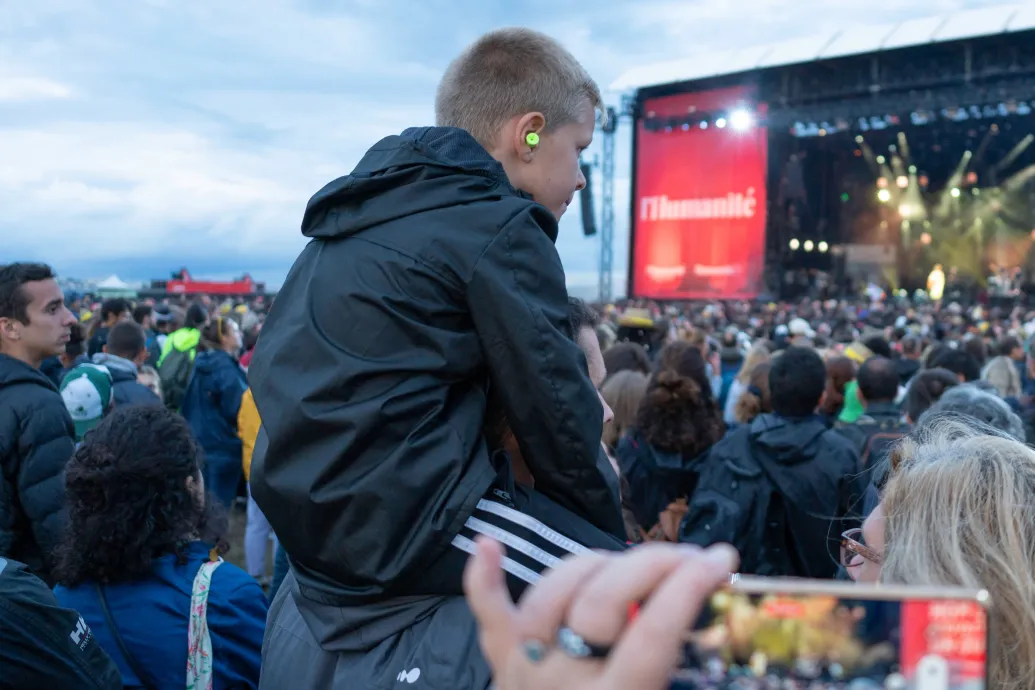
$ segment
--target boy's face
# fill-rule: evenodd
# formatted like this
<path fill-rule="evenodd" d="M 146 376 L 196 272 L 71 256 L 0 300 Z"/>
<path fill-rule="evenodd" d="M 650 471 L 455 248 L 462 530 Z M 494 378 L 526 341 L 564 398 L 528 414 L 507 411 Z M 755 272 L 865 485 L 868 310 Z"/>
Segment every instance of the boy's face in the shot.
<path fill-rule="evenodd" d="M 550 127 L 548 122 L 546 131 L 539 130 L 539 144 L 532 148 L 524 143 L 529 130 L 522 128 L 519 135 L 521 154 L 513 165 L 507 166 L 507 173 L 513 185 L 531 195 L 535 201 L 549 209 L 559 221 L 577 192 L 585 187 L 586 181 L 580 169 L 580 155 L 592 142 L 595 125 L 595 110 L 587 98 L 576 121 L 557 127 Z"/>

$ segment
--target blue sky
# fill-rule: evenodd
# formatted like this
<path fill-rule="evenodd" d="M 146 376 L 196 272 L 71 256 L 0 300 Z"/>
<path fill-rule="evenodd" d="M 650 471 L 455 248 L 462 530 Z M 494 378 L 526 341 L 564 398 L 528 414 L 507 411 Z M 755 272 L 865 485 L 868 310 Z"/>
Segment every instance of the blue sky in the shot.
<path fill-rule="evenodd" d="M 527 25 L 558 37 L 606 88 L 627 67 L 734 47 L 755 45 L 868 23 L 889 21 L 997 3 L 974 0 L 884 0 L 876 5 L 841 1 L 727 0 L 349 0 L 0 0 L 0 262 L 17 258 L 48 260 L 64 275 L 98 279 L 115 272 L 129 281 L 163 276 L 184 264 L 196 275 L 226 278 L 246 271 L 277 286 L 303 244 L 298 225 L 307 199 L 324 183 L 351 170 L 364 151 L 379 138 L 409 126 L 432 123 L 434 87 L 450 59 L 481 33 L 502 26 Z M 596 280 L 599 240 L 582 236 L 576 204 L 564 219 L 558 246 L 574 292 L 591 293 Z M 616 196 L 616 286 L 623 286 L 627 251 L 631 127 L 624 123 L 618 134 Z M 620 94 L 606 93 L 607 101 L 617 104 Z"/>

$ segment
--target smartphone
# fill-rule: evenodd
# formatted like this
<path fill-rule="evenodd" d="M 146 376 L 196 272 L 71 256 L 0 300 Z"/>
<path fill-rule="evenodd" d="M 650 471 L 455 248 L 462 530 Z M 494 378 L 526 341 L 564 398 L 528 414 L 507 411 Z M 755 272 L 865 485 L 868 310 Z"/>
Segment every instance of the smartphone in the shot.
<path fill-rule="evenodd" d="M 727 689 L 737 690 L 984 690 L 987 684 L 988 592 L 943 588 L 926 588 L 865 585 L 847 582 L 733 576 L 730 586 L 713 595 L 694 630 L 687 634 L 685 665 L 674 676 L 671 688 L 681 690 Z"/>

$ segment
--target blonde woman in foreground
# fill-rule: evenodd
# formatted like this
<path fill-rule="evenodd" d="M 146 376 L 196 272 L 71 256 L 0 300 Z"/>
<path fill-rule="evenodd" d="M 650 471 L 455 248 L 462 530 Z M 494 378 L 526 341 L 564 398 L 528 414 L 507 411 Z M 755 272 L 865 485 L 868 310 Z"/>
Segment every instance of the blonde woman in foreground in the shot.
<path fill-rule="evenodd" d="M 985 589 L 991 594 L 990 631 L 994 643 L 989 652 L 989 690 L 1035 690 L 1035 457 L 1035 452 L 1020 442 L 970 418 L 945 416 L 928 421 L 892 455 L 893 470 L 880 503 L 859 531 L 846 532 L 842 541 L 845 566 L 854 579 L 864 582 Z"/>

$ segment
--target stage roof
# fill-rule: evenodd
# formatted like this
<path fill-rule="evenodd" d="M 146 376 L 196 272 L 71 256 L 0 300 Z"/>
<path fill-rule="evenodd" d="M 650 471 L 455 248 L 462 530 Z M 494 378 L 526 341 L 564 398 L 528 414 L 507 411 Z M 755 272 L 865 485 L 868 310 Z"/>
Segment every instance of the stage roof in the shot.
<path fill-rule="evenodd" d="M 761 69 L 799 64 L 820 60 L 864 54 L 932 43 L 941 43 L 1002 33 L 1013 33 L 1035 28 L 1035 3 L 996 6 L 904 21 L 896 24 L 855 26 L 827 34 L 780 42 L 762 46 L 699 54 L 675 60 L 632 68 L 624 72 L 611 86 L 611 90 L 622 91 L 730 75 Z"/>

